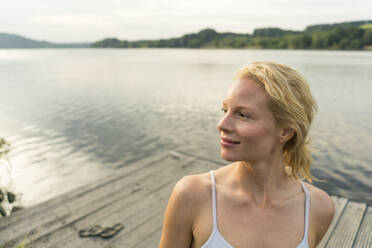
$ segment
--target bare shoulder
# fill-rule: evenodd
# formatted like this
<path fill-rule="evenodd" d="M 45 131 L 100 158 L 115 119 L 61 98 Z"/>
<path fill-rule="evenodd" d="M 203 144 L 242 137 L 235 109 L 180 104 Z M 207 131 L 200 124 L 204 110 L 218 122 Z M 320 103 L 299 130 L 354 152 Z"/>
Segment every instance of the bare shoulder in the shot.
<path fill-rule="evenodd" d="M 188 175 L 183 177 L 178 181 L 174 187 L 169 200 L 168 204 L 168 208 L 177 210 L 177 213 L 182 213 L 181 216 L 183 218 L 187 218 L 191 225 L 193 221 L 203 207 L 210 194 L 210 180 L 208 176 L 208 172 L 203 174 Z"/>
<path fill-rule="evenodd" d="M 333 219 L 335 212 L 335 207 L 333 201 L 329 195 L 323 190 L 313 185 L 306 183 L 308 189 L 310 194 L 310 216 L 312 224 L 313 229 L 316 235 L 317 243 L 321 241 L 322 237 L 324 236 L 330 225 Z"/>
<path fill-rule="evenodd" d="M 323 190 L 313 185 L 306 183 L 306 185 L 309 190 L 311 202 L 311 210 L 313 211 L 314 217 L 319 217 L 322 219 L 324 218 L 333 220 L 334 210 L 335 212 L 334 204 L 331 198 L 328 193 L 327 193 Z"/>
<path fill-rule="evenodd" d="M 181 178 L 176 184 L 173 190 L 172 195 L 176 196 L 181 201 L 193 205 L 198 202 L 205 200 L 205 196 L 209 194 L 207 189 L 210 188 L 210 184 L 209 173 L 204 173 L 202 174 L 188 175 Z"/>
<path fill-rule="evenodd" d="M 177 247 L 190 247 L 192 240 L 192 231 L 195 218 L 200 213 L 200 208 L 204 206 L 208 183 L 207 173 L 203 174 L 185 176 L 178 181 L 174 187 L 168 202 L 164 217 L 163 227 L 160 244 L 160 248 Z"/>

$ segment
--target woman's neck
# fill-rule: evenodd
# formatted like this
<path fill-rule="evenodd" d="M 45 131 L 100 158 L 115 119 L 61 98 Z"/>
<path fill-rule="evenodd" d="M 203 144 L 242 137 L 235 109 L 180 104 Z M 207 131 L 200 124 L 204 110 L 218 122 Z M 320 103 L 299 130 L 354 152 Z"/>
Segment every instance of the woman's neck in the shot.
<path fill-rule="evenodd" d="M 257 163 L 251 164 L 247 162 L 236 162 L 233 170 L 234 180 L 241 191 L 249 195 L 256 204 L 258 206 L 262 208 L 267 205 L 271 201 L 285 196 L 290 192 L 289 190 L 296 182 L 285 173 L 284 164 L 282 161 L 275 163 L 271 161 Z"/>

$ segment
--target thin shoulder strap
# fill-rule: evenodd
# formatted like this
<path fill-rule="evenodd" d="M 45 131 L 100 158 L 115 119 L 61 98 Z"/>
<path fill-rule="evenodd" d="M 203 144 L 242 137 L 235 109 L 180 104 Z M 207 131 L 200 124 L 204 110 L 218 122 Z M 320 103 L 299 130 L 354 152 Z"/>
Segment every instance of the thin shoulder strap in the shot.
<path fill-rule="evenodd" d="M 308 235 L 309 219 L 309 209 L 310 195 L 306 186 L 301 180 L 300 182 L 305 193 L 305 230 L 304 235 L 307 240 Z"/>
<path fill-rule="evenodd" d="M 215 180 L 214 171 L 212 170 L 210 171 L 212 186 L 212 205 L 213 221 L 213 225 L 214 229 L 217 229 L 217 221 L 216 204 L 216 191 Z"/>

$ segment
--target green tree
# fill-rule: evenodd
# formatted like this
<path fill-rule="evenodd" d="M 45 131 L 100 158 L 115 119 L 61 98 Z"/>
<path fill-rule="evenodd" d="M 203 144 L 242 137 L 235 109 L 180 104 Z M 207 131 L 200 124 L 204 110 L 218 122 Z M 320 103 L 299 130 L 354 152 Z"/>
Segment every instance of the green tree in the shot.
<path fill-rule="evenodd" d="M 231 39 L 231 45 L 233 48 L 237 48 L 237 49 L 246 47 L 248 44 L 248 39 L 246 37 L 238 36 Z"/>
<path fill-rule="evenodd" d="M 312 48 L 315 49 L 322 49 L 326 47 L 324 36 L 323 36 L 319 33 L 313 33 L 312 36 Z"/>
<path fill-rule="evenodd" d="M 302 44 L 301 44 L 303 49 L 307 49 L 311 47 L 312 41 L 312 39 L 310 35 L 306 34 L 302 36 Z"/>
<path fill-rule="evenodd" d="M 255 29 L 253 33 L 253 36 L 258 37 L 277 37 L 286 35 L 290 34 L 294 34 L 299 33 L 298 31 L 286 30 L 285 30 L 278 28 L 262 28 L 258 29 Z"/>
<path fill-rule="evenodd" d="M 372 45 L 372 29 L 367 29 L 364 33 L 362 39 L 362 40 L 365 46 L 366 45 Z"/>
<path fill-rule="evenodd" d="M 262 38 L 258 39 L 258 44 L 261 48 L 265 49 L 269 48 L 270 43 L 268 38 Z"/>
<path fill-rule="evenodd" d="M 359 50 L 363 48 L 363 43 L 361 39 L 353 39 L 352 41 L 351 39 L 350 49 L 355 50 Z"/>
<path fill-rule="evenodd" d="M 187 45 L 187 47 L 192 48 L 200 48 L 202 44 L 202 41 L 201 40 L 197 38 L 193 38 L 193 39 L 188 40 Z"/>
<path fill-rule="evenodd" d="M 8 154 L 10 150 L 10 146 L 8 142 L 5 139 L 1 138 L 0 139 L 0 161 L 5 158 L 7 159 L 8 158 Z M 1 202 L 4 200 L 6 194 L 7 195 L 8 201 L 9 203 L 13 203 L 15 200 L 15 194 L 12 192 L 11 192 L 5 188 L 0 188 L 0 198 Z M 6 216 L 7 214 L 7 213 L 3 207 L 1 205 L 0 207 L 0 215 L 2 216 Z"/>
<path fill-rule="evenodd" d="M 171 47 L 181 47 L 181 44 L 180 39 L 173 38 L 173 39 L 168 40 L 168 46 Z"/>
<path fill-rule="evenodd" d="M 227 32 L 225 33 L 219 33 L 212 29 L 204 29 L 199 32 L 184 35 L 179 38 L 152 40 L 143 40 L 130 42 L 125 40 L 121 41 L 112 37 L 95 43 L 91 47 L 118 47 L 122 48 L 157 47 L 175 47 L 198 48 L 208 47 L 227 48 L 261 47 L 263 49 L 355 49 L 361 49 L 365 46 L 372 45 L 372 29 L 363 29 L 358 26 L 361 23 L 372 23 L 372 21 L 350 22 L 338 24 L 314 25 L 301 32 L 299 31 L 284 30 L 277 28 L 269 28 L 255 29 L 253 35 Z"/>
<path fill-rule="evenodd" d="M 285 37 L 284 39 L 280 39 L 279 43 L 278 44 L 278 48 L 281 49 L 287 49 L 289 45 L 288 41 Z"/>
<path fill-rule="evenodd" d="M 204 30 L 203 30 L 198 33 L 198 37 L 201 42 L 203 43 L 207 43 L 215 39 L 216 37 L 217 39 L 218 34 L 215 30 L 211 29 L 206 29 Z"/>
<path fill-rule="evenodd" d="M 227 36 L 225 37 L 224 37 L 218 41 L 219 47 L 225 48 L 226 47 L 233 47 L 235 42 L 234 41 L 234 37 L 232 36 Z"/>
<path fill-rule="evenodd" d="M 120 40 L 119 47 L 122 48 L 128 48 L 129 44 L 130 43 L 126 40 L 122 40 L 121 42 Z"/>
<path fill-rule="evenodd" d="M 337 44 L 334 44 L 334 47 L 337 48 L 337 45 L 342 49 L 346 50 L 347 49 L 349 48 L 350 44 L 349 39 L 345 38 L 342 38 L 340 42 Z"/>
<path fill-rule="evenodd" d="M 289 36 L 288 38 L 289 48 L 296 49 L 300 49 L 301 47 L 302 41 L 302 37 L 297 35 L 295 36 Z"/>
<path fill-rule="evenodd" d="M 356 39 L 362 39 L 363 35 L 365 31 L 362 29 L 358 27 L 350 26 L 352 27 L 347 27 L 345 31 L 346 34 L 345 34 L 347 38 L 351 40 Z"/>
<path fill-rule="evenodd" d="M 336 47 L 337 45 L 337 43 L 341 42 L 341 41 L 346 35 L 345 29 L 340 27 L 337 27 L 333 29 L 329 32 L 329 46 L 333 46 Z"/>
<path fill-rule="evenodd" d="M 157 47 L 162 48 L 167 47 L 167 41 L 163 39 L 162 39 L 158 41 Z"/>
<path fill-rule="evenodd" d="M 97 47 L 106 48 L 115 47 L 119 47 L 119 46 L 121 42 L 121 41 L 115 38 L 108 38 L 101 41 L 97 42 L 96 42 L 92 44 L 92 47 Z"/>
<path fill-rule="evenodd" d="M 1 138 L 0 139 L 0 160 L 5 157 L 6 158 L 10 150 L 10 145 L 5 139 Z"/>

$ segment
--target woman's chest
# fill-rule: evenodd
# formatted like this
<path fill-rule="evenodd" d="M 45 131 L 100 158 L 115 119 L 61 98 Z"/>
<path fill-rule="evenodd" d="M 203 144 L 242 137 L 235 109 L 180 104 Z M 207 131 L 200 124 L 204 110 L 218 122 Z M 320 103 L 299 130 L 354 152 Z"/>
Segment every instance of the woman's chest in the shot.
<path fill-rule="evenodd" d="M 287 205 L 269 206 L 262 208 L 258 208 L 248 203 L 234 202 L 226 203 L 221 200 L 220 204 L 217 204 L 216 222 L 217 222 L 218 231 L 227 242 L 235 248 L 263 248 L 268 247 L 272 248 L 279 247 L 291 247 L 295 248 L 300 244 L 304 237 L 305 227 L 305 210 L 303 204 L 293 207 Z M 195 223 L 194 236 L 196 245 L 193 247 L 201 247 L 209 238 L 213 230 L 213 220 L 212 209 L 209 209 L 209 215 L 207 209 L 198 219 Z"/>

